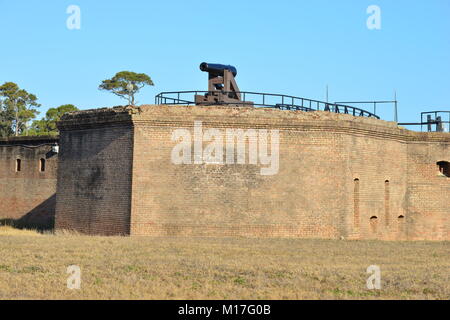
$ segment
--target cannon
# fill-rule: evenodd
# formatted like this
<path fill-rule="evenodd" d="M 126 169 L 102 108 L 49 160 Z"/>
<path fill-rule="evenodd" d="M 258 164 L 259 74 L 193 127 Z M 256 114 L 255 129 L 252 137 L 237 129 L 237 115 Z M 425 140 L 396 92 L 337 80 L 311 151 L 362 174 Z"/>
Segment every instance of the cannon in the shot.
<path fill-rule="evenodd" d="M 207 72 L 215 76 L 223 76 L 224 72 L 224 70 L 228 70 L 229 71 L 233 74 L 233 78 L 237 76 L 237 71 L 235 67 L 230 65 L 214 64 L 204 62 L 200 64 L 200 70 L 204 72 Z"/>
<path fill-rule="evenodd" d="M 241 94 L 235 79 L 237 75 L 237 70 L 234 66 L 228 65 L 208 63 L 204 62 L 200 64 L 200 70 L 208 73 L 208 92 L 204 95 L 195 95 L 195 101 L 196 105 L 225 104 L 230 104 L 249 105 L 253 106 L 253 102 L 246 102 L 241 100 Z"/>

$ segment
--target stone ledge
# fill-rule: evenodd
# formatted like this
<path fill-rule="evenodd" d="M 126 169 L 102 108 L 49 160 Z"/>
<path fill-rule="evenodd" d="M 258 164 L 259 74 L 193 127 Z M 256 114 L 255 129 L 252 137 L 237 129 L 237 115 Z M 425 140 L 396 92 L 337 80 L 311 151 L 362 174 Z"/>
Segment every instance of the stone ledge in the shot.
<path fill-rule="evenodd" d="M 59 136 L 16 136 L 18 137 L 14 137 L 0 138 L 0 145 L 37 145 L 47 143 L 55 143 L 59 141 Z"/>

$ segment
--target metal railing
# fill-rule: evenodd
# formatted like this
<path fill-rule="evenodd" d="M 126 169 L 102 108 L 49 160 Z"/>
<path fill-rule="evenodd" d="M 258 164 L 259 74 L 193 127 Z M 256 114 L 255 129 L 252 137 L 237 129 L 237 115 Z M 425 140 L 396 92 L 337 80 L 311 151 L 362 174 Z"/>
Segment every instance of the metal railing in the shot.
<path fill-rule="evenodd" d="M 250 102 L 257 107 L 274 108 L 282 110 L 295 110 L 308 112 L 317 110 L 326 111 L 337 113 L 348 114 L 355 116 L 371 117 L 379 119 L 376 114 L 363 109 L 339 103 L 331 103 L 299 97 L 279 94 L 251 92 L 246 92 L 240 91 L 241 101 L 237 102 L 217 102 L 218 105 L 249 105 Z M 175 92 L 162 92 L 155 96 L 155 104 L 180 105 L 195 105 L 194 96 L 202 94 L 207 95 L 216 93 L 211 91 L 177 91 Z M 236 92 L 220 92 L 225 95 L 232 95 Z"/>
<path fill-rule="evenodd" d="M 421 131 L 423 131 L 425 125 L 428 132 L 450 132 L 450 111 L 431 111 L 427 112 L 421 112 L 421 122 L 413 123 L 398 123 L 398 125 L 403 126 L 421 126 Z"/>
<path fill-rule="evenodd" d="M 421 129 L 423 132 L 423 125 L 427 125 L 427 131 L 429 132 L 433 131 L 440 132 L 450 132 L 450 111 L 432 111 L 428 112 L 421 112 L 421 123 L 422 121 Z M 433 125 L 435 126 L 434 129 L 436 130 L 433 130 Z"/>
<path fill-rule="evenodd" d="M 389 101 L 354 101 L 336 102 L 334 103 L 339 104 L 353 105 L 355 104 L 359 105 L 363 105 L 363 107 L 367 107 L 372 106 L 373 108 L 373 114 L 377 114 L 377 106 L 381 104 L 390 104 L 394 106 L 394 122 L 398 122 L 398 101 L 396 100 L 391 100 Z"/>

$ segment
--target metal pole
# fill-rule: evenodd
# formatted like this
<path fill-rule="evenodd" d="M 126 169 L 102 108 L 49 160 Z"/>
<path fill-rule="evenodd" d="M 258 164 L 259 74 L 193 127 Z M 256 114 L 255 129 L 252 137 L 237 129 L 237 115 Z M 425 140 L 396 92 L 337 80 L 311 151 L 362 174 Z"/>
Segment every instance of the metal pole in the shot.
<path fill-rule="evenodd" d="M 423 121 L 424 123 L 423 118 L 424 113 L 422 111 L 421 116 L 421 132 L 423 132 Z"/>
<path fill-rule="evenodd" d="M 394 102 L 395 100 L 394 105 L 395 109 L 394 120 L 396 122 L 398 122 L 398 105 L 397 98 L 396 89 L 394 92 Z"/>

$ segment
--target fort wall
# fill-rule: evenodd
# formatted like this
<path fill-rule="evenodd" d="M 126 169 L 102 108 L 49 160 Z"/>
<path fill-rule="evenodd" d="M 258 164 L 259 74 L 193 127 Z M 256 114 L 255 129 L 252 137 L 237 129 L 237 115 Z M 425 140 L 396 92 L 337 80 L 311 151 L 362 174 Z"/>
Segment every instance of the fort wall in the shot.
<path fill-rule="evenodd" d="M 409 223 L 408 238 L 416 240 L 450 239 L 450 179 L 448 171 L 445 175 L 431 164 L 443 161 L 450 162 L 450 144 L 434 141 L 430 141 L 432 136 L 416 133 L 417 139 L 408 143 L 408 160 L 407 164 L 408 172 L 408 178 L 406 198 L 407 210 L 409 217 Z M 446 136 L 450 136 L 447 132 Z"/>
<path fill-rule="evenodd" d="M 450 208 L 446 199 L 450 193 L 450 178 L 439 172 L 437 161 L 450 161 L 450 135 L 446 133 L 418 133 L 399 128 L 395 123 L 379 120 L 325 112 L 286 111 L 273 109 L 215 106 L 148 106 L 133 108 L 116 108 L 78 112 L 64 117 L 60 124 L 62 149 L 60 156 L 56 226 L 94 234 L 123 234 L 160 236 L 171 235 L 320 238 L 442 240 L 449 239 L 449 220 Z M 202 135 L 211 128 L 225 135 L 227 129 L 277 130 L 279 134 L 279 167 L 276 174 L 262 175 L 261 168 L 267 166 L 249 161 L 248 149 L 255 136 L 249 137 L 245 163 L 226 163 L 225 159 L 229 146 L 223 145 L 224 164 L 195 163 L 197 149 L 191 147 L 192 163 L 174 164 L 172 152 L 179 141 L 173 140 L 174 130 L 185 129 L 195 135 L 194 123 L 201 123 Z M 202 148 L 211 143 L 203 140 Z"/>
<path fill-rule="evenodd" d="M 70 229 L 89 234 L 114 235 L 130 235 L 131 189 L 131 170 L 133 155 L 133 132 L 130 117 L 127 113 L 121 114 L 101 109 L 94 112 L 80 112 L 73 116 L 72 120 L 60 124 L 60 149 L 57 188 L 56 229 Z"/>
<path fill-rule="evenodd" d="M 10 223 L 18 225 L 25 225 L 29 227 L 45 228 L 52 228 L 54 221 L 56 199 L 55 195 L 56 191 L 57 171 L 57 153 L 52 152 L 52 146 L 58 142 L 58 137 L 14 137 L 0 139 L 0 219 L 1 223 Z"/>

